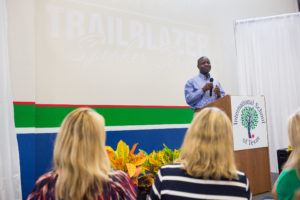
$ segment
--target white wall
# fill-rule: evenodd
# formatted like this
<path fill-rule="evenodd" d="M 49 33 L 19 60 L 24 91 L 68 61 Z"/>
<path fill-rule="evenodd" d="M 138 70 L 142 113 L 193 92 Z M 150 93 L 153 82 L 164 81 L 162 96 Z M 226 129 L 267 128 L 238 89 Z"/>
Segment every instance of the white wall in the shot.
<path fill-rule="evenodd" d="M 238 94 L 236 78 L 235 46 L 233 32 L 233 20 L 247 18 L 274 15 L 297 11 L 297 2 L 293 0 L 240 0 L 213 0 L 199 1 L 193 0 L 137 1 L 65 1 L 32 1 L 9 0 L 8 4 L 9 18 L 9 38 L 14 97 L 14 101 L 35 101 L 42 103 L 79 103 L 112 104 L 169 105 L 185 105 L 183 94 L 183 88 L 186 80 L 198 72 L 196 66 L 196 59 L 203 55 L 210 56 L 212 63 L 212 73 L 215 78 L 219 79 L 228 93 Z M 89 24 L 92 20 L 90 13 L 99 14 L 105 20 L 108 16 L 113 17 L 115 29 L 118 17 L 121 21 L 122 30 L 121 37 L 129 43 L 129 22 L 133 20 L 138 22 L 146 32 L 147 23 L 152 26 L 152 35 L 153 44 L 158 46 L 162 26 L 169 31 L 170 44 L 158 51 L 150 50 L 144 46 L 141 50 L 133 45 L 111 45 L 99 43 L 99 37 L 88 34 Z M 82 36 L 67 40 L 66 36 L 68 27 L 71 33 L 76 33 L 77 13 L 84 18 Z M 192 36 L 184 35 L 190 39 L 188 47 L 182 42 L 176 46 L 177 35 L 172 33 L 173 28 L 192 32 Z M 58 17 L 59 26 L 57 30 L 59 36 L 53 37 L 56 17 Z M 67 22 L 67 16 L 76 17 Z M 200 43 L 194 44 L 199 35 Z M 99 55 L 105 53 L 104 58 Z M 55 8 L 51 12 L 51 6 Z M 183 50 L 183 54 L 177 53 Z"/>
<path fill-rule="evenodd" d="M 35 46 L 36 42 L 35 33 L 35 0 L 28 0 L 24 1 L 18 0 L 7 0 L 8 18 L 8 28 L 9 50 L 9 54 L 11 70 L 12 81 L 13 91 L 13 95 L 14 101 L 35 101 L 35 61 L 36 57 L 35 53 Z"/>

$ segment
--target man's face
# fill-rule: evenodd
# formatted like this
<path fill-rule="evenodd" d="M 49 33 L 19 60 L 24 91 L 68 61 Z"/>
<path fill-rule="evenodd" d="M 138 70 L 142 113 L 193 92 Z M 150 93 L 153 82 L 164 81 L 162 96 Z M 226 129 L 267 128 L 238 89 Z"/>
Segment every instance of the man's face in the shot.
<path fill-rule="evenodd" d="M 209 73 L 211 69 L 211 67 L 210 60 L 208 58 L 204 58 L 200 60 L 198 64 L 198 68 L 200 72 L 200 73 L 205 75 Z"/>

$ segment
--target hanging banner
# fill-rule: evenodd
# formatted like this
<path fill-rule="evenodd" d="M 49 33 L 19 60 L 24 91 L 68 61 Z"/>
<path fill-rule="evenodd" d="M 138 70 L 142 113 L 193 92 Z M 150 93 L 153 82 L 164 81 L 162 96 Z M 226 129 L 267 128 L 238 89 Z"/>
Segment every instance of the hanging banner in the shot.
<path fill-rule="evenodd" d="M 233 128 L 234 148 L 235 151 L 242 150 L 266 147 L 268 146 L 267 133 L 267 127 L 265 107 L 265 101 L 263 96 L 256 97 L 252 96 L 232 96 L 231 98 L 232 124 Z"/>

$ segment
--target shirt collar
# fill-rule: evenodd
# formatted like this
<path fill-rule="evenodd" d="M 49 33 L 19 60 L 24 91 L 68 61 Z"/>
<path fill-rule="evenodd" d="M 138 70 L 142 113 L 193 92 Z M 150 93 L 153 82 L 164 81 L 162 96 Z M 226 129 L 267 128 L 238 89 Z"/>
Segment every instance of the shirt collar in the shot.
<path fill-rule="evenodd" d="M 199 72 L 199 77 L 204 80 L 205 80 L 209 80 L 211 76 L 210 77 L 210 73 L 208 73 L 208 78 L 206 79 L 206 76 L 204 74 L 200 73 Z"/>

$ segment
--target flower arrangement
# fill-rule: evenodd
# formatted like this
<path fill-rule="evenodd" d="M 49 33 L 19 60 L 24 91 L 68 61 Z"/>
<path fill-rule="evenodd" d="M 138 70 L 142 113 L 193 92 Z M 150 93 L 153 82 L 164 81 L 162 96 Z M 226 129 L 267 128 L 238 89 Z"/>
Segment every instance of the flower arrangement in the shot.
<path fill-rule="evenodd" d="M 141 149 L 140 148 L 138 154 L 133 154 L 138 144 L 134 144 L 130 151 L 129 146 L 124 142 L 121 139 L 118 143 L 116 151 L 111 146 L 106 146 L 106 148 L 110 161 L 112 168 L 121 170 L 127 173 L 133 181 L 139 188 L 141 190 L 147 193 L 150 191 L 151 187 L 154 182 L 154 179 L 159 170 L 161 166 L 171 163 L 180 162 L 179 158 L 181 150 L 174 150 L 169 149 L 165 144 L 163 149 L 160 151 L 154 151 L 149 154 Z"/>
<path fill-rule="evenodd" d="M 157 152 L 153 151 L 152 153 L 148 155 L 145 151 L 141 150 L 139 151 L 143 153 L 144 157 L 145 156 L 148 158 L 144 164 L 143 165 L 145 172 L 147 172 L 153 176 L 154 178 L 161 166 L 171 163 L 177 162 L 181 161 L 179 160 L 180 152 L 182 151 L 176 149 L 173 151 L 170 149 L 164 144 L 164 149 L 161 149 L 163 150 Z"/>
<path fill-rule="evenodd" d="M 134 152 L 136 148 L 137 144 L 137 143 L 133 145 L 132 149 L 129 152 L 129 147 L 126 143 L 121 140 L 118 143 L 116 151 L 111 147 L 110 146 L 106 146 L 106 150 L 108 154 L 112 168 L 121 170 L 127 173 L 134 182 L 136 185 L 137 183 L 137 178 L 143 170 L 142 165 L 147 159 L 141 152 L 135 155 Z"/>

